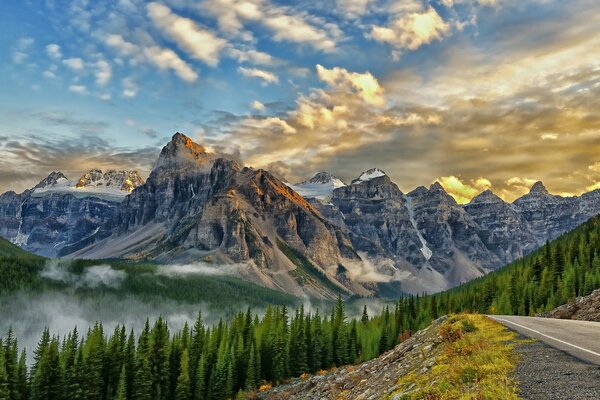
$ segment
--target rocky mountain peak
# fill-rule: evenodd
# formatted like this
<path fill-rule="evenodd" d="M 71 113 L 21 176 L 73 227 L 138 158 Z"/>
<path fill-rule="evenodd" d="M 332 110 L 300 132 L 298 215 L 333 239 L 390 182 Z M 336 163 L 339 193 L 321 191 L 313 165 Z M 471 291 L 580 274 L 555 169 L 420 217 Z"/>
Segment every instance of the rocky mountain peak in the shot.
<path fill-rule="evenodd" d="M 549 194 L 548 190 L 547 189 L 544 184 L 540 181 L 536 181 L 532 186 L 529 193 L 542 194 Z"/>
<path fill-rule="evenodd" d="M 54 186 L 58 183 L 64 180 L 64 181 L 68 180 L 65 175 L 61 172 L 54 171 L 51 173 L 45 178 L 38 183 L 33 189 L 38 189 L 50 187 Z"/>
<path fill-rule="evenodd" d="M 111 190 L 116 190 L 124 192 L 130 192 L 137 187 L 142 185 L 144 181 L 137 171 L 132 171 L 120 170 L 122 171 L 111 170 L 105 173 L 99 169 L 93 169 L 81 176 L 75 185 L 76 189 L 93 188 L 105 188 Z"/>
<path fill-rule="evenodd" d="M 471 200 L 469 204 L 495 203 L 500 203 L 505 201 L 503 200 L 489 189 L 487 189 L 476 196 Z"/>
<path fill-rule="evenodd" d="M 431 191 L 435 191 L 447 193 L 443 187 L 440 183 L 439 181 L 435 181 L 430 187 L 429 190 Z"/>
<path fill-rule="evenodd" d="M 333 184 L 337 187 L 345 185 L 344 182 L 332 174 L 327 172 L 318 172 L 314 175 L 308 180 L 298 183 L 295 185 L 316 184 Z"/>
<path fill-rule="evenodd" d="M 211 160 L 215 157 L 206 148 L 196 143 L 189 137 L 179 132 L 178 132 L 173 135 L 171 140 L 168 144 L 164 146 L 157 161 L 156 167 L 161 167 L 173 164 L 192 164 L 201 165 L 205 164 L 207 160 Z"/>
<path fill-rule="evenodd" d="M 387 174 L 382 170 L 378 168 L 372 168 L 368 170 L 361 173 L 360 176 L 352 181 L 351 184 L 357 184 L 368 181 L 378 178 L 385 177 L 387 177 Z"/>

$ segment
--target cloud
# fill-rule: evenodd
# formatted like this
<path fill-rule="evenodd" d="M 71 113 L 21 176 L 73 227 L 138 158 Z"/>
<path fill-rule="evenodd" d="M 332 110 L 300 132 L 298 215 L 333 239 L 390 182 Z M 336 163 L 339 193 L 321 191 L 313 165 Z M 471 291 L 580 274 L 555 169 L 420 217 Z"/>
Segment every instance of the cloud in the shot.
<path fill-rule="evenodd" d="M 104 86 L 108 84 L 112 77 L 112 67 L 106 60 L 100 60 L 95 63 L 96 70 L 95 75 L 96 80 L 96 84 L 100 86 Z"/>
<path fill-rule="evenodd" d="M 85 95 L 89 93 L 86 86 L 84 85 L 70 85 L 68 89 L 70 92 L 82 95 Z"/>
<path fill-rule="evenodd" d="M 147 127 L 145 128 L 143 128 L 139 131 L 143 134 L 149 137 L 150 138 L 157 138 L 159 135 L 157 131 L 151 128 Z"/>
<path fill-rule="evenodd" d="M 57 112 L 38 112 L 29 115 L 30 118 L 34 118 L 40 120 L 46 125 L 64 128 L 68 128 L 74 133 L 96 135 L 104 133 L 110 125 L 103 121 L 92 119 L 88 119 L 78 118 L 68 114 Z"/>
<path fill-rule="evenodd" d="M 29 56 L 28 52 L 29 50 L 35 42 L 34 38 L 28 37 L 20 37 L 16 42 L 13 49 L 12 57 L 14 64 L 20 64 L 24 62 Z"/>
<path fill-rule="evenodd" d="M 40 134 L 31 134 L 26 138 L 3 137 L 0 146 L 0 193 L 9 190 L 21 191 L 32 187 L 54 170 L 62 171 L 67 177 L 79 177 L 84 171 L 96 168 L 105 170 L 116 169 L 138 170 L 143 175 L 147 176 L 161 148 L 151 146 L 135 149 L 124 147 L 115 147 L 113 143 L 102 138 L 100 134 L 106 131 L 109 125 L 101 121 L 85 119 L 59 113 L 42 113 L 22 116 L 39 120 L 46 125 Z M 74 132 L 68 136 L 64 136 L 67 131 Z"/>
<path fill-rule="evenodd" d="M 253 34 L 243 29 L 247 21 L 260 24 L 273 33 L 272 39 L 279 42 L 289 42 L 308 45 L 316 49 L 329 52 L 335 49 L 337 39 L 341 36 L 339 28 L 331 21 L 326 21 L 305 12 L 298 12 L 293 8 L 275 4 L 267 0 L 212 0 L 201 3 L 202 10 L 216 18 L 221 30 L 233 36 L 240 36 L 251 42 Z"/>
<path fill-rule="evenodd" d="M 190 83 L 196 81 L 198 77 L 197 73 L 192 68 L 192 67 L 183 60 L 172 50 L 167 48 L 163 48 L 153 44 L 143 47 L 127 41 L 121 35 L 112 34 L 105 37 L 105 43 L 109 46 L 116 49 L 121 55 L 132 57 L 136 60 L 153 64 L 161 70 L 172 70 L 183 80 Z"/>
<path fill-rule="evenodd" d="M 198 77 L 197 73 L 171 49 L 161 48 L 157 46 L 152 46 L 144 49 L 144 55 L 161 70 L 165 70 L 172 69 L 183 80 L 189 82 L 194 82 Z"/>
<path fill-rule="evenodd" d="M 544 134 L 543 134 L 539 137 L 543 140 L 556 140 L 558 139 L 558 135 L 553 133 L 546 133 Z"/>
<path fill-rule="evenodd" d="M 122 93 L 123 97 L 126 97 L 131 98 L 136 96 L 137 94 L 139 89 L 137 85 L 131 77 L 127 77 L 127 78 L 122 79 L 123 90 Z"/>
<path fill-rule="evenodd" d="M 60 45 L 52 43 L 54 44 L 48 44 L 45 48 L 47 55 L 52 58 L 57 60 L 62 58 L 62 55 Z"/>
<path fill-rule="evenodd" d="M 226 41 L 218 37 L 211 32 L 198 26 L 193 20 L 176 15 L 167 7 L 158 3 L 152 2 L 147 5 L 148 14 L 158 28 L 165 33 L 193 58 L 202 61 L 211 66 L 216 66 L 219 61 L 219 54 L 226 44 Z"/>
<path fill-rule="evenodd" d="M 245 49 L 229 48 L 227 51 L 228 55 L 234 58 L 241 63 L 247 63 L 257 65 L 272 65 L 276 63 L 275 59 L 269 54 L 264 52 L 258 51 L 254 49 Z"/>
<path fill-rule="evenodd" d="M 70 271 L 68 265 L 59 263 L 58 261 L 48 261 L 40 273 L 41 277 L 61 282 L 66 283 L 77 288 L 82 287 L 92 288 L 107 287 L 118 288 L 126 278 L 126 273 L 119 270 L 115 270 L 109 265 L 102 265 L 86 267 L 82 274 L 76 274 Z"/>
<path fill-rule="evenodd" d="M 181 264 L 161 265 L 157 267 L 156 274 L 169 277 L 185 276 L 190 275 L 206 275 L 210 276 L 231 275 L 238 275 L 248 268 L 247 264 L 218 264 L 218 265 L 201 262 L 197 262 L 192 264 Z"/>
<path fill-rule="evenodd" d="M 385 105 L 385 100 L 382 88 L 376 78 L 369 72 L 362 73 L 352 72 L 348 72 L 345 68 L 336 67 L 329 69 L 317 64 L 316 68 L 319 79 L 320 79 L 332 87 L 337 88 L 348 86 L 357 92 L 363 100 L 372 105 L 377 106 L 381 106 Z"/>
<path fill-rule="evenodd" d="M 238 70 L 241 74 L 247 77 L 252 77 L 262 79 L 264 84 L 278 83 L 279 79 L 276 75 L 270 72 L 261 69 L 251 68 L 239 67 Z"/>
<path fill-rule="evenodd" d="M 368 7 L 373 0 L 336 0 L 337 8 L 342 15 L 347 19 L 354 19 L 359 17 L 366 13 Z"/>
<path fill-rule="evenodd" d="M 252 109 L 253 109 L 257 111 L 264 111 L 265 109 L 265 105 L 259 101 L 258 100 L 254 100 L 250 105 Z"/>
<path fill-rule="evenodd" d="M 438 179 L 438 181 L 447 192 L 460 204 L 468 203 L 471 199 L 480 193 L 492 187 L 492 183 L 487 179 L 482 177 L 469 181 L 471 182 L 466 183 L 454 176 L 446 176 Z"/>
<path fill-rule="evenodd" d="M 65 59 L 61 62 L 74 71 L 79 72 L 83 71 L 84 67 L 84 63 L 82 59 L 77 57 L 75 58 L 71 58 Z"/>
<path fill-rule="evenodd" d="M 444 20 L 431 5 L 428 9 L 422 12 L 412 12 L 402 16 L 395 20 L 388 26 L 373 26 L 369 36 L 379 42 L 387 43 L 398 49 L 404 49 L 415 50 L 422 46 L 430 43 L 435 40 L 440 40 L 451 32 L 451 26 Z"/>

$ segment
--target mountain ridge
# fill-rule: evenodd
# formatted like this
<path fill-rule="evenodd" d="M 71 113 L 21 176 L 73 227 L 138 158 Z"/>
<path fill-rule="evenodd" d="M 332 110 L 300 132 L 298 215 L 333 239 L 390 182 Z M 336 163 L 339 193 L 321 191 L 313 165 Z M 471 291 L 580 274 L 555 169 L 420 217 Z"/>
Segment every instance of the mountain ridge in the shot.
<path fill-rule="evenodd" d="M 396 294 L 440 291 L 480 276 L 528 253 L 600 212 L 600 189 L 572 199 L 550 194 L 541 181 L 534 184 L 530 192 L 509 204 L 488 189 L 464 205 L 458 204 L 438 181 L 405 193 L 379 167 L 364 171 L 348 185 L 328 172 L 318 172 L 310 179 L 291 185 L 265 170 L 245 167 L 192 141 L 178 131 L 162 149 L 153 169 L 144 183 L 134 171 L 110 172 L 91 170 L 79 179 L 79 189 L 60 172 L 53 172 L 35 187 L 20 194 L 8 191 L 0 196 L 0 234 L 27 249 L 46 256 L 101 258 L 121 257 L 168 262 L 194 260 L 210 260 L 217 263 L 242 263 L 246 265 L 244 277 L 256 283 L 300 295 L 332 297 L 339 293 L 369 295 L 382 291 Z M 122 191 L 120 199 L 104 198 L 88 191 L 108 189 Z M 45 221 L 44 229 L 39 229 L 40 221 Z"/>

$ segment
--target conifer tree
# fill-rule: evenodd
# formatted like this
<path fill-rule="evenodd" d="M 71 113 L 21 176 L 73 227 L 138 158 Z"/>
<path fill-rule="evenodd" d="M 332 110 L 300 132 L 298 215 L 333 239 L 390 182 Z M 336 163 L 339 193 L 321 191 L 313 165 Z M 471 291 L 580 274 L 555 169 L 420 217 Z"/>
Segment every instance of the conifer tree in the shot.
<path fill-rule="evenodd" d="M 180 369 L 180 373 L 177 379 L 177 383 L 175 393 L 175 400 L 190 400 L 191 396 L 191 389 L 189 371 L 189 354 L 188 349 L 184 349 L 181 356 Z"/>

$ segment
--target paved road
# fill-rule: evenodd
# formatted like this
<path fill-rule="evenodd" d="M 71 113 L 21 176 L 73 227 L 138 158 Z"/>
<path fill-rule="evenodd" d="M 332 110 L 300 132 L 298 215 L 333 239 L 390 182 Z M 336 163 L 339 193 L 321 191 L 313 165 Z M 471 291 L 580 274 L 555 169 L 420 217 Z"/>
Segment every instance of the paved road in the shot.
<path fill-rule="evenodd" d="M 520 333 L 525 336 L 537 339 L 553 347 L 568 353 L 578 358 L 596 365 L 600 365 L 600 322 L 594 322 L 531 317 L 490 315 L 489 317 Z"/>

